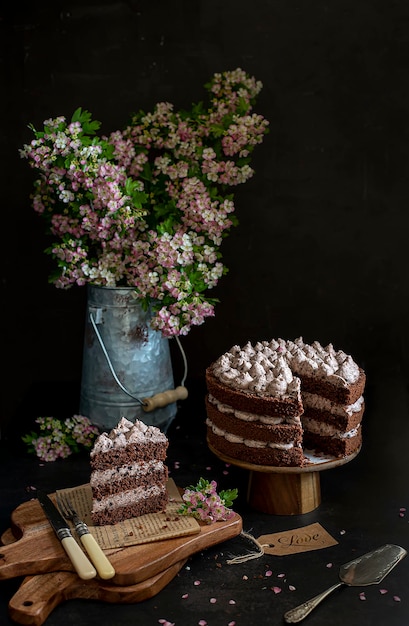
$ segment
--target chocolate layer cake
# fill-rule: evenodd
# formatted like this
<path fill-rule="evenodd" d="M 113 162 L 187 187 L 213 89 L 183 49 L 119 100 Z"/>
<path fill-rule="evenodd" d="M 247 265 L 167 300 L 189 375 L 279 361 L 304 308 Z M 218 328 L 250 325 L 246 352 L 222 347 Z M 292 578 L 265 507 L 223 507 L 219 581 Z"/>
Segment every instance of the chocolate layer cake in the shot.
<path fill-rule="evenodd" d="M 350 356 L 341 351 L 335 351 L 332 345 L 323 348 L 317 341 L 308 346 L 301 338 L 294 341 L 275 340 L 259 342 L 253 346 L 249 342 L 242 348 L 236 345 L 211 365 L 206 372 L 208 394 L 206 400 L 208 441 L 216 450 L 230 457 L 260 465 L 283 466 L 302 466 L 307 462 L 302 449 L 311 448 L 314 452 L 337 457 L 347 456 L 360 448 L 362 441 L 360 424 L 364 409 L 363 393 L 365 384 L 365 375 Z"/>
<path fill-rule="evenodd" d="M 168 442 L 167 438 L 158 428 L 146 425 L 140 421 L 133 423 L 123 417 L 117 426 L 109 434 L 103 433 L 98 437 L 90 454 L 91 470 L 90 482 L 93 496 L 92 519 L 95 525 L 113 524 L 130 518 L 161 511 L 165 508 L 168 501 L 166 486 L 168 475 L 168 470 L 165 464 Z"/>

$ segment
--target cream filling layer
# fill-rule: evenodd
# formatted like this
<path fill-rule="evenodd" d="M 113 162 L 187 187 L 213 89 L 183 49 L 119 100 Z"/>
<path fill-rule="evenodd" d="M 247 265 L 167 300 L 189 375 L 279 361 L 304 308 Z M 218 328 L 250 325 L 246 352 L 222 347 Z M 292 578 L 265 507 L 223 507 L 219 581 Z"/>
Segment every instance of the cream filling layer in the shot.
<path fill-rule="evenodd" d="M 208 397 L 209 402 L 214 405 L 219 412 L 226 414 L 231 414 L 238 419 L 247 422 L 258 422 L 267 425 L 276 425 L 284 423 L 291 424 L 300 425 L 301 421 L 299 416 L 292 417 L 260 415 L 252 413 L 237 410 L 230 406 L 222 403 L 216 399 L 213 395 L 209 394 Z"/>
<path fill-rule="evenodd" d="M 219 436 L 224 438 L 231 443 L 238 444 L 242 444 L 248 447 L 253 448 L 272 448 L 277 449 L 288 450 L 294 448 L 294 443 L 286 444 L 276 443 L 247 439 L 227 432 L 221 429 L 212 423 L 210 419 L 206 419 L 206 423 L 212 430 L 215 435 Z"/>
<path fill-rule="evenodd" d="M 344 416 L 350 416 L 355 413 L 359 412 L 362 408 L 364 401 L 363 395 L 354 403 L 350 405 L 343 405 L 337 404 L 328 399 L 318 395 L 302 391 L 302 400 L 305 408 L 313 408 L 318 410 L 327 411 L 335 415 Z"/>
<path fill-rule="evenodd" d="M 321 436 L 334 438 L 343 439 L 353 438 L 357 436 L 360 425 L 353 429 L 347 432 L 337 430 L 334 426 L 326 423 L 319 422 L 316 420 L 309 418 L 303 418 L 302 422 L 304 430 Z"/>
<path fill-rule="evenodd" d="M 148 475 L 153 471 L 159 471 L 164 470 L 164 461 L 152 460 L 151 461 L 140 463 L 142 462 L 105 470 L 96 470 L 91 473 L 90 482 L 91 486 L 110 483 L 114 480 L 119 480 L 126 477 L 138 477 L 142 478 Z"/>
<path fill-rule="evenodd" d="M 144 500 L 159 496 L 166 491 L 166 487 L 154 485 L 154 486 L 148 488 L 140 487 L 117 494 L 107 496 L 99 500 L 95 500 L 93 503 L 93 512 L 98 512 L 102 510 L 120 508 L 131 505 Z"/>

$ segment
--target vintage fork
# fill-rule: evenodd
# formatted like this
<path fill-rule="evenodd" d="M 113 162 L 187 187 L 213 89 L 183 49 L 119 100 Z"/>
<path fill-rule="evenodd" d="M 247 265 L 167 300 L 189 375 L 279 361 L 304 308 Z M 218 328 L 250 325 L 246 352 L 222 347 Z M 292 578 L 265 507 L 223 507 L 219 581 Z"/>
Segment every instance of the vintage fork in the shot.
<path fill-rule="evenodd" d="M 62 515 L 68 520 L 72 521 L 82 544 L 90 557 L 99 575 L 103 579 L 110 579 L 115 575 L 115 571 L 112 565 L 91 533 L 86 523 L 81 520 L 67 495 L 57 491 L 56 498 L 58 507 Z"/>

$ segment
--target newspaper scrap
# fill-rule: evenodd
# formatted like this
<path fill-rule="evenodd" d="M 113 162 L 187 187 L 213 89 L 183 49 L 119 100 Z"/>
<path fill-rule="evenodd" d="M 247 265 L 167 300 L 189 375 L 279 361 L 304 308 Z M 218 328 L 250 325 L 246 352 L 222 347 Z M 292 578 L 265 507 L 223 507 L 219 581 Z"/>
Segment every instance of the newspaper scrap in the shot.
<path fill-rule="evenodd" d="M 196 534 L 200 533 L 200 526 L 196 519 L 190 516 L 177 514 L 182 501 L 181 495 L 173 480 L 169 478 L 167 486 L 169 501 L 165 511 L 129 519 L 114 525 L 94 526 L 91 519 L 92 493 L 90 485 L 86 484 L 71 488 L 56 491 L 68 496 L 82 521 L 86 523 L 91 533 L 103 549 L 120 548 Z"/>

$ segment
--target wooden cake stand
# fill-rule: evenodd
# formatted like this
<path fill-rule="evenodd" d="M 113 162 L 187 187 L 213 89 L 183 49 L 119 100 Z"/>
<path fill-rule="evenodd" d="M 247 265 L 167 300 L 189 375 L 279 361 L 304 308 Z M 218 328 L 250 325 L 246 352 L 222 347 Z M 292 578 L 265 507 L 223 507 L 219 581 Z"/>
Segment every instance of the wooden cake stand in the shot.
<path fill-rule="evenodd" d="M 360 448 L 352 454 L 344 458 L 324 457 L 318 457 L 307 451 L 306 455 L 309 461 L 304 467 L 278 467 L 258 465 L 232 458 L 218 451 L 208 442 L 209 449 L 219 458 L 225 462 L 250 471 L 248 484 L 247 501 L 252 508 L 261 512 L 276 515 L 295 515 L 308 513 L 317 508 L 321 503 L 320 472 L 326 470 L 341 466 L 353 460 L 359 454 Z"/>

